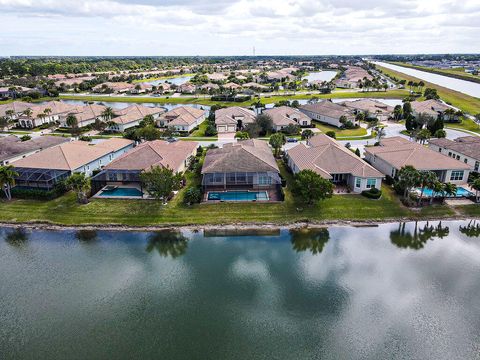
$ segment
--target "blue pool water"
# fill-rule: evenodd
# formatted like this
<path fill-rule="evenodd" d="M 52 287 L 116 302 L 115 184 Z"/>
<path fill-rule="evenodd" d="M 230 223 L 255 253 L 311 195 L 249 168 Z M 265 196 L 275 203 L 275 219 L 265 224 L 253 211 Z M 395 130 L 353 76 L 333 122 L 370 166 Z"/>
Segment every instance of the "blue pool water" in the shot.
<path fill-rule="evenodd" d="M 449 197 L 466 197 L 474 195 L 469 191 L 462 187 L 457 187 L 457 191 L 455 196 L 446 196 Z M 425 197 L 431 197 L 433 193 L 433 190 L 425 187 L 423 195 Z M 421 188 L 417 188 L 418 191 L 421 192 Z M 433 195 L 438 198 L 439 194 L 438 194 Z"/>
<path fill-rule="evenodd" d="M 125 188 L 119 187 L 112 190 L 102 190 L 102 192 L 97 196 L 127 197 L 142 197 L 143 193 L 139 190 L 135 188 Z"/>
<path fill-rule="evenodd" d="M 245 191 L 228 191 L 224 192 L 208 192 L 208 200 L 227 201 L 268 201 L 268 195 L 266 191 L 251 191 L 253 192 Z"/>

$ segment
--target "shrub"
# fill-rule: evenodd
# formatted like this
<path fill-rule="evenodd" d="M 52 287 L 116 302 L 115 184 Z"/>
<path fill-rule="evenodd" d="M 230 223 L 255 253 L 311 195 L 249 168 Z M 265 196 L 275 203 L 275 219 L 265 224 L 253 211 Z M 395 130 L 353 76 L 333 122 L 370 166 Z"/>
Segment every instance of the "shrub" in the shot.
<path fill-rule="evenodd" d="M 183 199 L 185 204 L 190 205 L 194 203 L 199 203 L 201 200 L 202 195 L 200 189 L 196 187 L 191 187 L 187 189 L 186 190 L 184 195 L 184 199 Z"/>
<path fill-rule="evenodd" d="M 46 190 L 26 188 L 22 188 L 16 187 L 12 189 L 12 197 L 19 199 L 23 199 L 46 200 L 51 200 L 59 197 L 66 193 L 67 190 L 63 182 L 61 182 L 55 186 L 53 190 Z"/>
<path fill-rule="evenodd" d="M 22 142 L 26 141 L 31 140 L 31 136 L 27 135 L 23 135 L 20 139 Z"/>
<path fill-rule="evenodd" d="M 214 124 L 209 123 L 205 130 L 205 136 L 214 136 L 218 133 L 216 128 Z"/>
<path fill-rule="evenodd" d="M 324 134 L 334 139 L 336 139 L 336 133 L 333 131 L 328 131 Z"/>
<path fill-rule="evenodd" d="M 366 197 L 372 199 L 378 199 L 380 198 L 382 194 L 381 190 L 380 190 L 376 188 L 370 188 L 372 189 L 362 191 L 362 193 L 361 194 Z"/>

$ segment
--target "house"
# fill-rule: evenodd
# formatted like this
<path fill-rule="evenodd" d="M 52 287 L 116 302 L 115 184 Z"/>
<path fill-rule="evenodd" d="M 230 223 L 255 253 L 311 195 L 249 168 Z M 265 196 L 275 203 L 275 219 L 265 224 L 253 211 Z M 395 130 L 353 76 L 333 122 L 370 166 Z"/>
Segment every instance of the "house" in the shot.
<path fill-rule="evenodd" d="M 111 119 L 109 122 L 108 131 L 123 132 L 128 129 L 139 125 L 140 123 L 146 116 L 151 115 L 155 121 L 159 118 L 161 114 L 165 112 L 165 109 L 161 107 L 151 107 L 135 104 L 122 109 L 114 111 L 117 116 Z"/>
<path fill-rule="evenodd" d="M 286 106 L 276 107 L 263 111 L 264 114 L 269 115 L 272 120 L 275 131 L 280 131 L 285 127 L 289 125 L 297 125 L 301 127 L 307 127 L 311 125 L 311 118 L 306 115 L 300 111 L 298 109 Z"/>
<path fill-rule="evenodd" d="M 0 117 L 6 117 L 10 119 L 11 120 L 17 120 L 19 116 L 23 114 L 24 111 L 32 107 L 34 105 L 31 103 L 19 101 L 13 101 L 13 102 L 0 105 Z"/>
<path fill-rule="evenodd" d="M 58 101 L 50 101 L 43 104 L 31 104 L 31 106 L 17 117 L 18 124 L 22 127 L 27 128 L 32 128 L 47 124 L 56 122 L 61 123 L 70 113 L 74 113 L 78 111 L 78 106 Z"/>
<path fill-rule="evenodd" d="M 312 119 L 318 121 L 331 125 L 338 127 L 342 127 L 343 125 L 340 121 L 340 117 L 344 116 L 350 121 L 354 123 L 356 122 L 355 117 L 353 110 L 341 105 L 334 103 L 330 100 L 322 100 L 316 103 L 303 105 L 298 109 Z"/>
<path fill-rule="evenodd" d="M 354 192 L 359 193 L 374 187 L 380 189 L 384 175 L 337 141 L 323 134 L 319 134 L 308 140 L 306 145 L 301 143 L 292 148 L 287 151 L 288 164 L 294 174 L 307 169 L 315 172 L 324 178 L 330 180 L 335 184 L 342 184 L 346 185 Z"/>
<path fill-rule="evenodd" d="M 221 73 L 214 73 L 212 74 L 206 74 L 207 78 L 212 81 L 224 81 L 228 79 L 228 76 L 225 75 Z"/>
<path fill-rule="evenodd" d="M 393 107 L 374 99 L 360 99 L 352 101 L 346 101 L 340 104 L 354 111 L 355 114 L 361 112 L 367 115 L 367 118 L 372 118 L 374 117 L 381 121 L 387 120 L 392 117 L 394 108 Z"/>
<path fill-rule="evenodd" d="M 20 86 L 13 86 L 9 87 L 0 87 L 0 98 L 12 98 L 14 99 L 22 95 L 26 94 L 30 92 L 36 91 L 36 89 L 29 88 Z"/>
<path fill-rule="evenodd" d="M 195 142 L 185 141 L 169 142 L 161 140 L 150 141 L 145 142 L 125 153 L 104 167 L 103 170 L 92 178 L 92 184 L 93 192 L 96 193 L 105 186 L 113 186 L 126 185 L 130 187 L 134 187 L 142 191 L 142 186 L 140 178 L 140 174 L 144 171 L 156 166 L 172 169 L 176 173 L 182 173 L 187 169 L 190 159 L 195 156 L 199 144 Z"/>
<path fill-rule="evenodd" d="M 438 100 L 430 99 L 431 100 L 419 101 L 415 101 L 411 102 L 412 112 L 413 116 L 417 117 L 420 114 L 424 114 L 431 117 L 436 118 L 443 115 L 447 109 L 451 109 L 452 108 Z"/>
<path fill-rule="evenodd" d="M 65 115 L 61 116 L 60 120 L 60 125 L 63 127 L 69 127 L 66 120 L 69 115 L 73 115 L 77 119 L 78 127 L 84 127 L 91 124 L 95 123 L 96 120 L 103 120 L 102 114 L 106 108 L 105 106 L 96 104 L 89 104 L 84 106 L 76 106 L 69 112 Z"/>
<path fill-rule="evenodd" d="M 16 161 L 12 163 L 19 175 L 15 180 L 17 186 L 50 190 L 60 181 L 65 179 L 74 173 L 85 173 L 88 177 L 92 175 L 93 171 L 100 169 L 133 147 L 134 142 L 130 140 L 118 138 L 111 138 L 95 145 L 82 141 L 76 141 L 68 142 L 42 150 L 32 155 Z"/>
<path fill-rule="evenodd" d="M 358 87 L 359 81 L 361 81 L 365 78 L 369 80 L 373 80 L 373 76 L 369 74 L 367 70 L 357 66 L 349 66 L 344 72 L 340 78 L 336 82 L 336 86 L 342 88 L 354 88 Z"/>
<path fill-rule="evenodd" d="M 220 86 L 216 84 L 212 83 L 208 83 L 204 84 L 199 87 L 200 89 L 201 90 L 211 92 L 209 91 L 219 90 L 220 88 Z"/>
<path fill-rule="evenodd" d="M 447 156 L 437 151 L 434 151 L 424 146 L 401 137 L 392 137 L 381 140 L 380 146 L 368 147 L 365 148 L 365 160 L 382 173 L 393 178 L 397 176 L 400 169 L 405 166 L 409 165 L 420 171 L 431 171 L 435 172 L 441 182 L 449 182 L 457 184 L 462 184 L 467 182 L 470 170 L 470 166 L 460 161 Z"/>
<path fill-rule="evenodd" d="M 247 190 L 263 190 L 268 191 L 270 200 L 276 198 L 279 187 L 281 183 L 278 166 L 270 148 L 266 142 L 254 139 L 225 144 L 222 148 L 212 149 L 208 150 L 202 168 L 202 185 L 205 192 L 217 190 L 222 191 Z"/>
<path fill-rule="evenodd" d="M 230 90 L 237 90 L 241 88 L 242 86 L 239 85 L 235 83 L 231 82 L 225 84 L 224 83 L 223 88 Z"/>
<path fill-rule="evenodd" d="M 180 106 L 169 111 L 163 114 L 158 118 L 157 122 L 157 126 L 162 127 L 166 127 L 173 128 L 175 131 L 190 132 L 195 128 L 201 124 L 205 119 L 205 111 L 202 109 L 198 109 L 193 107 L 187 106 Z"/>
<path fill-rule="evenodd" d="M 429 148 L 432 150 L 448 156 L 457 160 L 462 161 L 469 166 L 471 171 L 480 172 L 480 137 L 474 136 L 467 136 L 463 137 L 460 137 L 452 141 L 446 138 L 434 139 L 429 140 Z"/>
<path fill-rule="evenodd" d="M 269 87 L 264 85 L 253 82 L 249 82 L 242 85 L 243 88 L 247 88 L 259 91 L 265 91 L 269 90 Z"/>
<path fill-rule="evenodd" d="M 190 83 L 185 83 L 180 85 L 176 88 L 176 92 L 178 92 L 184 94 L 191 94 L 195 93 L 196 89 L 196 87 L 194 84 Z"/>
<path fill-rule="evenodd" d="M 107 82 L 100 84 L 92 88 L 93 92 L 102 93 L 107 92 L 122 93 L 126 93 L 131 91 L 131 90 L 135 89 L 135 84 L 133 84 L 125 82 Z"/>
<path fill-rule="evenodd" d="M 215 111 L 215 123 L 218 133 L 223 133 L 236 132 L 237 130 L 241 130 L 247 125 L 255 122 L 255 115 L 254 111 L 242 107 L 234 106 L 220 109 Z"/>
<path fill-rule="evenodd" d="M 0 166 L 7 165 L 15 161 L 26 157 L 42 150 L 70 141 L 68 138 L 66 138 L 55 136 L 46 136 L 36 137 L 26 141 L 21 141 L 21 139 L 12 135 L 0 138 Z"/>

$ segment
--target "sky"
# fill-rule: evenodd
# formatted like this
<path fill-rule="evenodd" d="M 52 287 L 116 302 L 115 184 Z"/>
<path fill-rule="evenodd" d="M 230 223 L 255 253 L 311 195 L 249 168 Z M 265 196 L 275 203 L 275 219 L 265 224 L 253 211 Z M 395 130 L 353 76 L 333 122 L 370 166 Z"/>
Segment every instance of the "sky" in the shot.
<path fill-rule="evenodd" d="M 0 56 L 23 55 L 135 56 L 220 55 L 252 55 L 254 46 L 257 55 L 328 55 L 440 53 L 480 53 L 480 0 L 228 0 L 0 0 Z"/>

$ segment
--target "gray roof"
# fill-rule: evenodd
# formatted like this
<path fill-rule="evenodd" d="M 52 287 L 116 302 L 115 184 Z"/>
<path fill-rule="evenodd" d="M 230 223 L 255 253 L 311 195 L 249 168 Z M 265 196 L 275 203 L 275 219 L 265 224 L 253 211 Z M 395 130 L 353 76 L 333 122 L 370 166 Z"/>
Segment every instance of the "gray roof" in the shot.
<path fill-rule="evenodd" d="M 25 141 L 21 141 L 19 137 L 13 136 L 8 136 L 6 137 L 0 138 L 0 161 L 25 154 L 35 151 L 44 149 L 61 144 L 70 140 L 66 138 L 55 136 L 43 136 L 34 138 L 30 140 Z"/>
<path fill-rule="evenodd" d="M 226 144 L 222 148 L 208 150 L 202 169 L 202 174 L 209 173 L 240 172 L 274 172 L 279 173 L 279 169 L 275 159 L 270 148 L 266 142 L 260 140 L 253 139 Z"/>
<path fill-rule="evenodd" d="M 467 136 L 455 139 L 455 141 L 443 138 L 441 139 L 433 139 L 428 142 L 430 143 L 456 152 L 475 159 L 480 161 L 480 137 L 474 136 Z"/>

